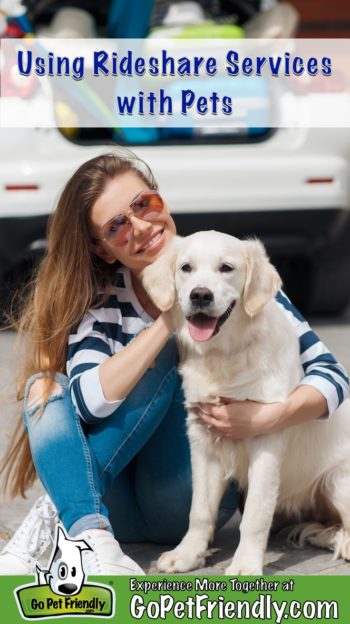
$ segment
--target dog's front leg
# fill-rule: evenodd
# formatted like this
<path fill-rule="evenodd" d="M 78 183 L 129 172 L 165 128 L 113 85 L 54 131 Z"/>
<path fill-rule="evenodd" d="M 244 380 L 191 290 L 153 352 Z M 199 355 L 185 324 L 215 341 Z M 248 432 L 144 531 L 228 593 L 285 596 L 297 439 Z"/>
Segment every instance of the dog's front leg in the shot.
<path fill-rule="evenodd" d="M 272 436 L 255 438 L 247 442 L 249 458 L 248 491 L 243 515 L 240 527 L 240 542 L 232 561 L 232 562 L 225 572 L 230 575 L 261 575 L 263 568 L 263 559 L 279 491 L 281 462 L 284 445 L 283 436 L 278 434 Z"/>
<path fill-rule="evenodd" d="M 164 553 L 157 562 L 158 571 L 168 573 L 183 572 L 202 567 L 205 561 L 208 545 L 213 536 L 220 502 L 226 485 L 223 469 L 219 461 L 208 453 L 206 444 L 201 442 L 205 434 L 201 431 L 202 425 L 192 425 L 191 459 L 193 491 L 189 527 L 188 531 L 180 543 L 174 550 Z"/>

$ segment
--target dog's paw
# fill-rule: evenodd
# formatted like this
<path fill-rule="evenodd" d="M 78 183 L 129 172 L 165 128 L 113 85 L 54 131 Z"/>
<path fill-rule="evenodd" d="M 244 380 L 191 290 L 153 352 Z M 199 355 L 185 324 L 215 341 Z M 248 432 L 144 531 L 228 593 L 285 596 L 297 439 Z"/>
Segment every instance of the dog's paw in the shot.
<path fill-rule="evenodd" d="M 252 566 L 241 564 L 243 565 L 231 565 L 225 570 L 225 574 L 229 576 L 263 576 L 263 570 L 257 566 Z"/>
<path fill-rule="evenodd" d="M 169 573 L 183 573 L 204 566 L 205 560 L 204 556 L 200 555 L 196 556 L 184 550 L 175 549 L 173 550 L 162 554 L 157 563 L 157 568 L 158 572 Z"/>
<path fill-rule="evenodd" d="M 261 560 L 251 554 L 246 553 L 246 556 L 234 556 L 232 561 L 230 565 L 226 568 L 225 573 L 226 575 L 235 576 L 261 576 L 263 573 Z"/>

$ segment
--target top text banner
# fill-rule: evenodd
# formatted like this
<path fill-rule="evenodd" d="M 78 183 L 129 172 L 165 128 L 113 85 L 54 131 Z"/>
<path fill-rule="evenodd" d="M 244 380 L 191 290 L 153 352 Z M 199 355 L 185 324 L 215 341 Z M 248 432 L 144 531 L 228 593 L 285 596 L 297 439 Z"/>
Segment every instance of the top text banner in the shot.
<path fill-rule="evenodd" d="M 247 131 L 256 128 L 291 127 L 350 127 L 350 39 L 297 40 L 291 39 L 151 39 L 134 40 L 90 39 L 28 39 L 2 39 L 0 51 L 1 85 L 0 110 L 0 127 L 13 128 L 26 127 L 183 128 L 214 128 L 223 132 L 232 130 Z"/>

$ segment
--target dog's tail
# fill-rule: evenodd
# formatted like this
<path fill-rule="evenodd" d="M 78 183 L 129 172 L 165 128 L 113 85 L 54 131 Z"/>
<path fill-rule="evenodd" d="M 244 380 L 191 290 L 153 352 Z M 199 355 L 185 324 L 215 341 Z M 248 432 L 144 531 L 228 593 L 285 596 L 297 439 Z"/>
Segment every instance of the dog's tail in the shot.
<path fill-rule="evenodd" d="M 344 531 L 341 527 L 341 525 L 326 526 L 318 522 L 304 522 L 293 526 L 284 528 L 282 532 L 286 536 L 288 544 L 296 548 L 303 548 L 307 542 L 314 546 L 332 551 L 334 554 L 333 558 L 336 559 L 343 556 L 342 549 L 345 536 Z"/>

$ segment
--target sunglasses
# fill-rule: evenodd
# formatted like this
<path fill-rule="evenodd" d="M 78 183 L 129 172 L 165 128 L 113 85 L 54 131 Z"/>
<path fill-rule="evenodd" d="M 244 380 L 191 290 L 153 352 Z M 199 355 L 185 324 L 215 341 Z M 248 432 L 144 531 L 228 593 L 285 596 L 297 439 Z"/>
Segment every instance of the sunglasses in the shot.
<path fill-rule="evenodd" d="M 164 208 L 164 204 L 163 200 L 157 191 L 146 191 L 139 194 L 130 204 L 128 214 L 118 214 L 111 219 L 101 228 L 102 236 L 101 240 L 106 242 L 113 247 L 119 247 L 124 245 L 131 239 L 132 225 L 130 218 L 130 212 L 139 219 L 146 221 L 151 221 L 157 218 Z"/>

